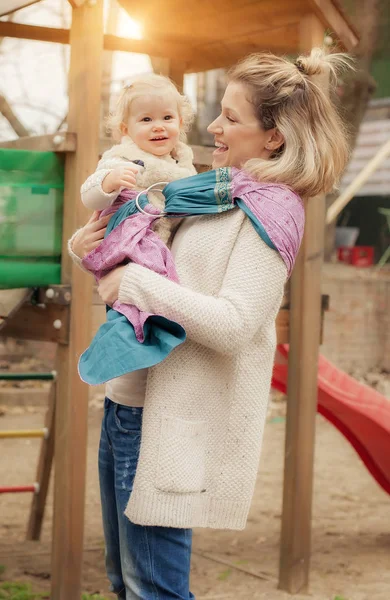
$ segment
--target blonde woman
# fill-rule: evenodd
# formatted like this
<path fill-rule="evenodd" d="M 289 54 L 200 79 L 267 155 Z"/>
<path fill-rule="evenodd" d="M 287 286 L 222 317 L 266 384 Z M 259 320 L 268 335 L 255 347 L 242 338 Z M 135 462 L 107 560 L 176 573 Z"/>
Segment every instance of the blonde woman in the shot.
<path fill-rule="evenodd" d="M 332 189 L 345 166 L 348 152 L 344 129 L 332 103 L 317 86 L 312 77 L 330 72 L 333 85 L 337 69 L 347 61 L 340 55 L 327 56 L 317 48 L 308 56 L 293 62 L 267 53 L 248 57 L 231 70 L 219 117 L 208 127 L 215 138 L 214 171 L 208 176 L 216 182 L 212 190 L 202 174 L 190 178 L 192 193 L 179 182 L 171 183 L 173 205 L 178 197 L 201 204 L 202 194 L 210 200 L 212 191 L 219 202 L 217 213 L 184 218 L 171 244 L 180 283 L 175 283 L 135 263 L 116 269 L 100 281 L 99 294 L 109 305 L 118 300 L 180 322 L 188 339 L 165 360 L 149 370 L 143 391 L 133 386 L 132 375 L 110 387 L 110 398 L 106 398 L 99 459 L 100 478 L 107 552 L 107 571 L 114 591 L 123 599 L 161 600 L 194 598 L 189 588 L 191 527 L 244 529 L 255 484 L 267 406 L 276 341 L 275 320 L 282 300 L 284 285 L 294 263 L 303 231 L 304 212 L 300 197 L 310 197 Z M 74 237 L 71 244 L 76 262 L 99 243 L 105 234 L 105 222 L 93 217 Z"/>

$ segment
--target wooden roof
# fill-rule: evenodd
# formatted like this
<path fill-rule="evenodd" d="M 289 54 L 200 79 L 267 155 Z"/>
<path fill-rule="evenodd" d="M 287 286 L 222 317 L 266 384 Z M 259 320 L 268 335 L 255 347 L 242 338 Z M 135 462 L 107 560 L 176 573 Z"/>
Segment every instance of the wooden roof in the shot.
<path fill-rule="evenodd" d="M 183 45 L 184 54 L 178 54 L 177 59 L 183 61 L 185 72 L 193 72 L 231 65 L 243 56 L 255 51 L 269 51 L 280 54 L 293 54 L 299 51 L 300 28 L 302 18 L 309 13 L 315 13 L 343 50 L 351 50 L 357 43 L 359 37 L 345 16 L 336 0 L 165 0 L 143 0 L 139 2 L 132 0 L 118 0 L 130 16 L 141 23 L 145 40 L 171 44 Z"/>
<path fill-rule="evenodd" d="M 143 38 L 138 40 L 109 35 L 104 35 L 104 48 L 111 51 L 118 50 L 143 53 L 155 57 L 164 57 L 174 61 L 181 73 L 197 72 L 220 67 L 228 67 L 247 54 L 258 51 L 269 51 L 279 54 L 294 54 L 300 51 L 303 38 L 311 37 L 308 30 L 306 15 L 314 14 L 333 37 L 340 49 L 350 50 L 358 43 L 358 35 L 342 11 L 337 0 L 240 0 L 118 0 L 132 18 L 140 22 L 143 28 Z M 13 21 L 0 20 L 0 37 L 11 37 L 46 41 L 64 44 L 69 43 L 69 31 L 63 29 L 26 25 Z M 31 4 L 41 0 L 0 0 L 0 17 Z M 68 0 L 74 6 L 82 5 L 86 0 Z"/>

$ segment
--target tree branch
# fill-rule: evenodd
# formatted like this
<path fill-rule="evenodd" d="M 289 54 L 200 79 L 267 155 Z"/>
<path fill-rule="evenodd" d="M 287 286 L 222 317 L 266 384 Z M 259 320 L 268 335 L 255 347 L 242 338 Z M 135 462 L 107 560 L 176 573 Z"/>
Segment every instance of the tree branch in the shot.
<path fill-rule="evenodd" d="M 0 112 L 7 120 L 16 133 L 20 137 L 29 136 L 30 133 L 24 126 L 15 114 L 12 109 L 8 102 L 4 96 L 0 94 Z"/>

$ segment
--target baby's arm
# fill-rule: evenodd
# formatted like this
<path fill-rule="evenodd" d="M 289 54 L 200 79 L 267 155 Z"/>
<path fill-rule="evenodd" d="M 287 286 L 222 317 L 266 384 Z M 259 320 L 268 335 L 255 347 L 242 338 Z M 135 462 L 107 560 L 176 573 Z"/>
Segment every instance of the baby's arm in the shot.
<path fill-rule="evenodd" d="M 133 188 L 136 183 L 136 175 L 141 167 L 129 161 L 125 161 L 120 158 L 113 157 L 108 161 L 102 159 L 99 163 L 95 172 L 84 183 L 81 188 L 81 196 L 83 204 L 88 208 L 92 210 L 102 210 L 112 205 L 120 193 L 124 188 Z"/>

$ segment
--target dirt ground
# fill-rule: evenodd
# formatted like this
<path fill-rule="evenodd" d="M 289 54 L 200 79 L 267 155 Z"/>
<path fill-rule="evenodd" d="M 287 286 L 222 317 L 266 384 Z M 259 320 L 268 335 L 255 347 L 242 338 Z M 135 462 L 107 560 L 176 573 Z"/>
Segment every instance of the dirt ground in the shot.
<path fill-rule="evenodd" d="M 314 600 L 334 600 L 337 595 L 344 600 L 390 600 L 390 499 L 371 478 L 352 449 L 337 431 L 322 418 L 317 417 L 317 430 L 310 597 Z M 267 424 L 260 470 L 248 525 L 244 532 L 195 530 L 192 568 L 192 589 L 198 600 L 285 600 L 291 596 L 277 590 L 277 582 L 282 486 L 285 403 L 274 403 Z M 3 579 L 29 581 L 35 591 L 47 591 L 50 586 L 50 548 L 52 497 L 50 493 L 41 542 L 26 543 L 24 539 L 31 498 L 29 494 L 0 495 L 0 565 L 4 565 Z M 111 599 L 104 571 L 102 530 L 100 516 L 96 459 L 101 411 L 95 401 L 90 409 L 89 424 L 88 470 L 83 589 L 90 593 L 99 592 Z M 30 483 L 34 480 L 39 440 L 1 440 L 0 480 L 5 484 L 13 485 Z M 15 429 L 41 426 L 43 419 L 43 407 L 6 408 L 0 417 L 0 429 Z M 298 595 L 296 600 L 303 600 L 309 596 Z"/>

